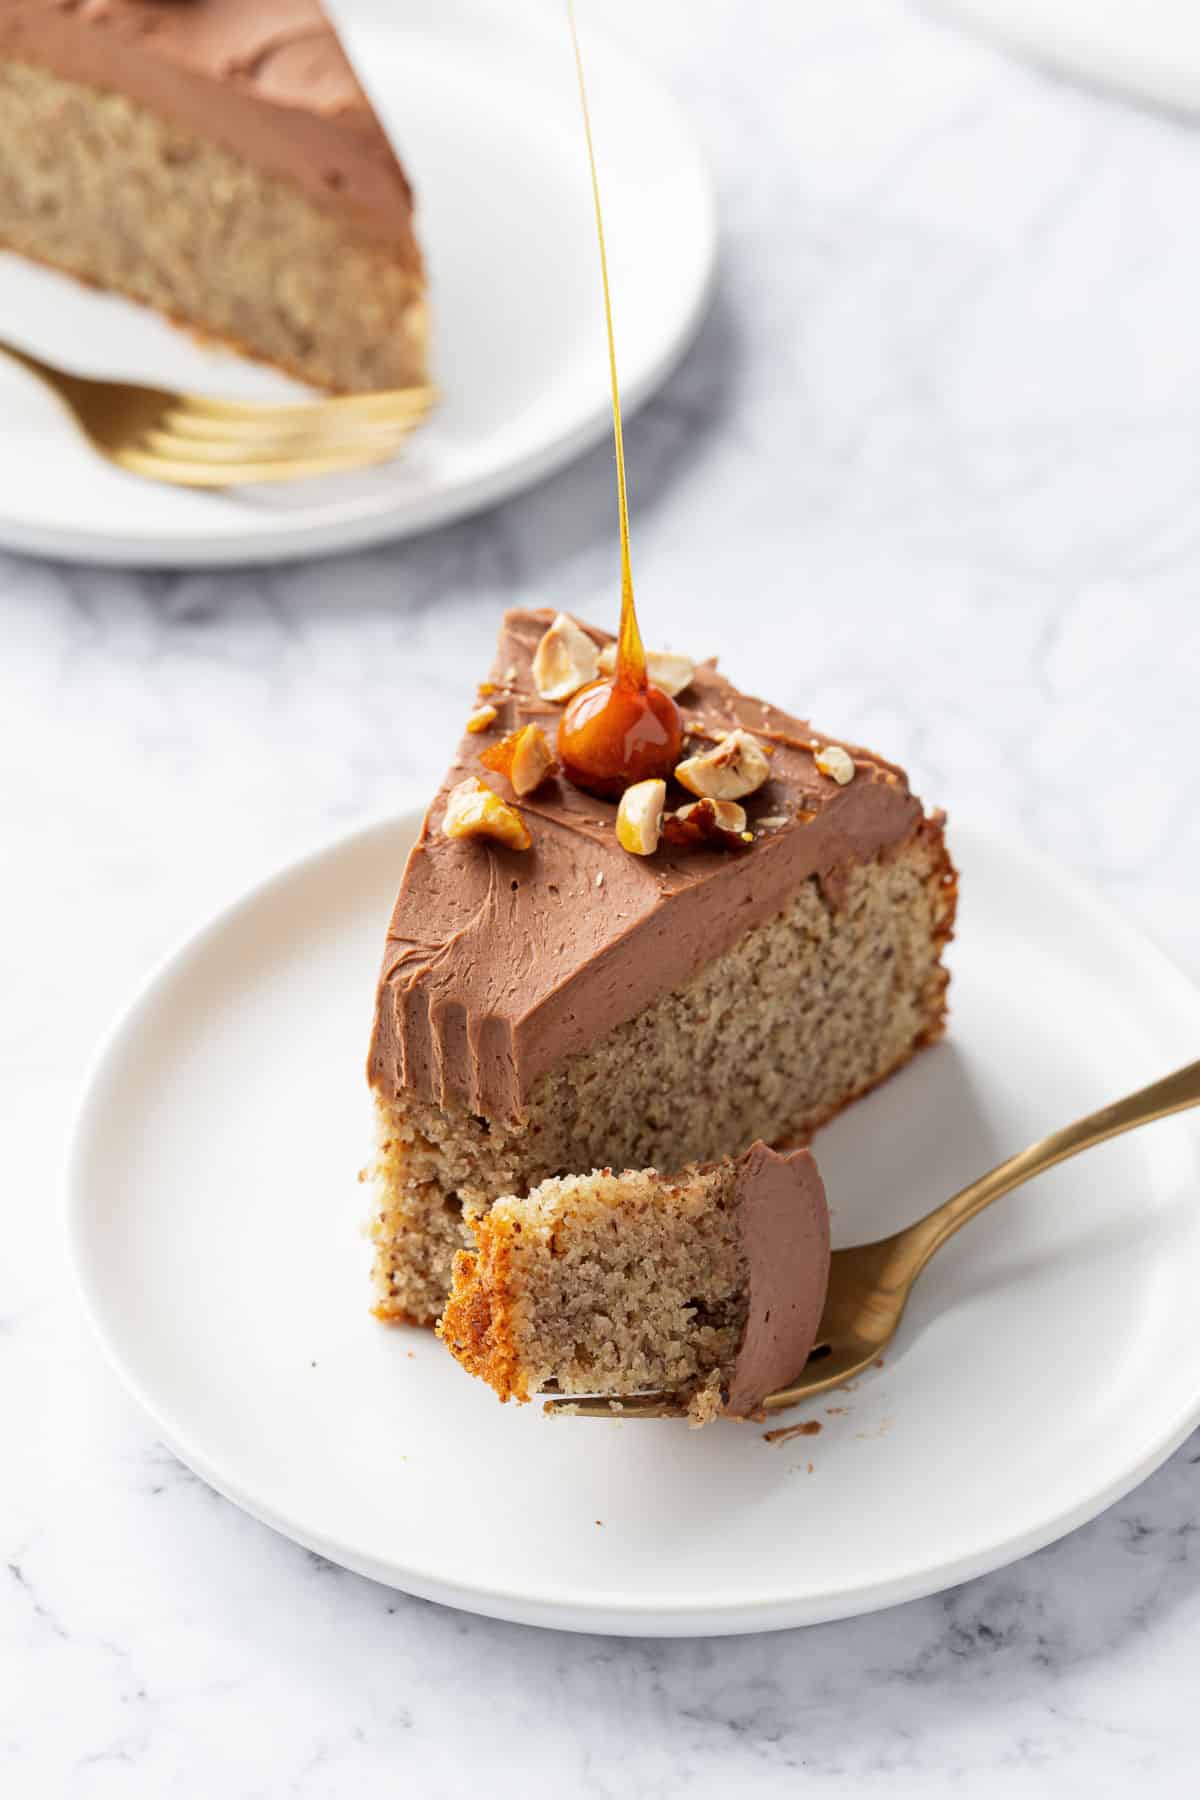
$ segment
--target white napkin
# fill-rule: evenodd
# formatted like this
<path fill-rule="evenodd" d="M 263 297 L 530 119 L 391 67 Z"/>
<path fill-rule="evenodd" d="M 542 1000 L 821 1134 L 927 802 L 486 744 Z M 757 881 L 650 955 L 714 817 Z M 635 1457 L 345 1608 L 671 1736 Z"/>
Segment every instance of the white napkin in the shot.
<path fill-rule="evenodd" d="M 1200 112 L 1200 0 L 930 0 L 934 10 L 953 15 L 1063 71 L 1181 110 Z"/>

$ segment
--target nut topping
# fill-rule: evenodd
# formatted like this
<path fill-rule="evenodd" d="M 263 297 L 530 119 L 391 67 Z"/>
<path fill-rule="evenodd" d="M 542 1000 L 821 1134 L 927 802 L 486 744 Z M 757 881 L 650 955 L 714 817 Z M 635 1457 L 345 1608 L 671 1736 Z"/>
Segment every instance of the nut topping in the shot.
<path fill-rule="evenodd" d="M 730 732 L 712 748 L 691 757 L 680 763 L 675 770 L 676 779 L 688 790 L 702 799 L 721 800 L 736 800 L 755 792 L 767 781 L 770 772 L 768 759 L 761 744 L 746 730 L 739 728 Z"/>
<path fill-rule="evenodd" d="M 519 798 L 534 791 L 544 778 L 558 767 L 541 726 L 530 724 L 507 735 L 497 743 L 489 746 L 481 754 L 480 760 L 485 767 L 507 777 Z"/>
<path fill-rule="evenodd" d="M 673 698 L 691 685 L 695 675 L 695 664 L 689 657 L 665 652 L 646 652 L 646 663 L 649 682 Z M 617 646 L 614 641 L 600 649 L 598 661 L 600 674 L 615 675 L 617 664 Z"/>
<path fill-rule="evenodd" d="M 648 779 L 635 784 L 625 790 L 619 802 L 616 823 L 616 835 L 621 847 L 631 854 L 646 856 L 654 853 L 659 844 L 666 794 L 666 783 L 660 779 Z"/>
<path fill-rule="evenodd" d="M 753 841 L 753 833 L 746 829 L 745 811 L 735 803 L 704 798 L 665 816 L 662 825 L 662 837 L 675 847 L 694 847 L 704 845 L 743 852 Z"/>
<path fill-rule="evenodd" d="M 485 704 L 478 707 L 468 718 L 466 728 L 468 733 L 477 734 L 486 731 L 494 722 L 497 717 L 497 708 L 490 704 Z"/>
<path fill-rule="evenodd" d="M 532 669 L 536 689 L 544 700 L 565 701 L 582 687 L 595 680 L 599 672 L 598 650 L 592 640 L 572 618 L 560 612 L 539 643 L 533 659 Z"/>
<path fill-rule="evenodd" d="M 470 777 L 450 790 L 442 826 L 445 836 L 451 839 L 478 837 L 494 840 L 514 850 L 529 850 L 532 838 L 518 810 L 504 801 L 476 777 Z"/>
<path fill-rule="evenodd" d="M 855 765 L 853 760 L 844 748 L 833 744 L 822 747 L 815 754 L 814 760 L 818 770 L 841 785 L 847 785 L 855 776 Z"/>
<path fill-rule="evenodd" d="M 747 830 L 747 821 L 744 809 L 734 801 L 722 800 L 695 801 L 676 810 L 674 817 L 684 823 L 704 809 L 703 821 L 709 821 L 719 829 L 740 834 Z"/>
<path fill-rule="evenodd" d="M 514 791 L 520 798 L 533 792 L 548 774 L 556 768 L 555 758 L 543 731 L 537 724 L 529 724 L 517 734 L 513 750 L 510 779 Z"/>

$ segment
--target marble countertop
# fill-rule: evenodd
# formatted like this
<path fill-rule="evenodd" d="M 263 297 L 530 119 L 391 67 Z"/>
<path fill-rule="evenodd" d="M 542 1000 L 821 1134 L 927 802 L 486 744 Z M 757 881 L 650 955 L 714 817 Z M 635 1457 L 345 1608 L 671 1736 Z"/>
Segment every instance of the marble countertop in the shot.
<path fill-rule="evenodd" d="M 103 1365 L 70 1291 L 61 1238 L 61 1147 L 84 1067 L 104 1025 L 158 952 L 274 862 L 434 781 L 505 602 L 514 599 L 612 616 L 616 594 L 610 456 L 600 450 L 523 499 L 418 541 L 312 566 L 210 574 L 122 574 L 0 556 L 0 739 L 5 919 L 0 948 L 0 1145 L 6 1248 L 0 1259 L 0 1790 L 14 1798 L 337 1796 L 389 1787 L 430 1796 L 780 1794 L 1194 1796 L 1200 1786 L 1200 1435 L 1115 1509 L 1050 1550 L 949 1594 L 845 1624 L 746 1640 L 628 1643 L 512 1628 L 409 1599 L 326 1565 L 227 1505 L 166 1453 Z M 1200 978 L 1200 714 L 1200 237 L 1191 227 L 1200 175 L 1196 127 L 1058 82 L 898 0 L 765 0 L 748 15 L 713 0 L 608 0 L 608 22 L 660 69 L 692 112 L 716 168 L 724 219 L 723 279 L 694 351 L 629 431 L 636 563 L 649 638 L 716 646 L 744 684 L 897 757 L 951 812 L 1051 849 Z"/>

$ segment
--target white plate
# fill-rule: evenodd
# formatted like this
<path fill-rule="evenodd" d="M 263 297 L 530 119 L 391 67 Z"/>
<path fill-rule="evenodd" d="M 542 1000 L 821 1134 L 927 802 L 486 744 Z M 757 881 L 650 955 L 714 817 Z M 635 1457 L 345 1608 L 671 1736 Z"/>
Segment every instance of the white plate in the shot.
<path fill-rule="evenodd" d="M 0 357 L 0 544 L 57 556 L 128 564 L 207 565 L 306 556 L 411 533 L 496 502 L 562 464 L 611 430 L 597 251 L 573 64 L 563 14 L 475 0 L 341 0 L 336 11 L 360 72 L 413 177 L 433 290 L 434 374 L 444 396 L 441 408 L 396 462 L 383 468 L 287 485 L 204 494 L 146 483 L 94 458 L 54 401 L 33 379 Z M 712 187 L 685 119 L 664 89 L 586 27 L 585 40 L 604 199 L 624 396 L 631 411 L 666 376 L 688 342 L 703 312 L 716 256 Z M 302 391 L 281 377 L 196 343 L 141 309 L 0 253 L 0 312 L 3 334 L 53 360 L 91 372 L 243 396 L 277 397 Z"/>
<path fill-rule="evenodd" d="M 786 1626 L 847 1615 L 937 1590 L 1029 1552 L 1082 1522 L 1144 1478 L 1200 1420 L 1200 1221 L 1197 1122 L 1185 1114 L 1090 1152 L 1002 1202 L 953 1242 L 923 1277 L 900 1337 L 877 1374 L 796 1414 L 821 1420 L 821 1434 L 769 1445 L 760 1427 L 722 1423 L 695 1434 L 676 1422 L 547 1420 L 537 1406 L 503 1407 L 424 1331 L 379 1326 L 368 1314 L 367 1191 L 354 1181 L 371 1133 L 362 1062 L 383 930 L 416 816 L 365 829 L 285 871 L 216 919 L 156 973 L 108 1043 L 90 1086 L 75 1143 L 71 1215 L 74 1255 L 89 1311 L 115 1365 L 177 1454 L 223 1493 L 296 1540 L 360 1572 L 428 1598 L 519 1621 L 626 1634 L 709 1634 Z M 1200 995 L 1102 904 L 1039 858 L 960 829 L 953 836 L 964 877 L 960 943 L 955 946 L 952 1036 L 819 1136 L 817 1150 L 835 1208 L 835 1242 L 857 1241 L 900 1225 L 1026 1141 L 1195 1057 L 1200 1038 Z"/>

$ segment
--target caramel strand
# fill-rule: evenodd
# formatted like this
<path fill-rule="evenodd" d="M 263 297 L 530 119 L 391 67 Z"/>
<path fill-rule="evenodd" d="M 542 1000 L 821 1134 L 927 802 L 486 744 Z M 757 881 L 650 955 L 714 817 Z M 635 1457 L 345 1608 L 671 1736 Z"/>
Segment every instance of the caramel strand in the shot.
<path fill-rule="evenodd" d="M 617 665 L 617 684 L 635 691 L 644 691 L 648 683 L 645 655 L 635 610 L 632 579 L 626 476 L 621 411 L 610 290 L 602 212 L 584 70 L 576 23 L 574 0 L 567 0 L 567 4 L 584 124 L 597 231 L 605 312 L 613 412 L 621 554 L 621 605 Z"/>

